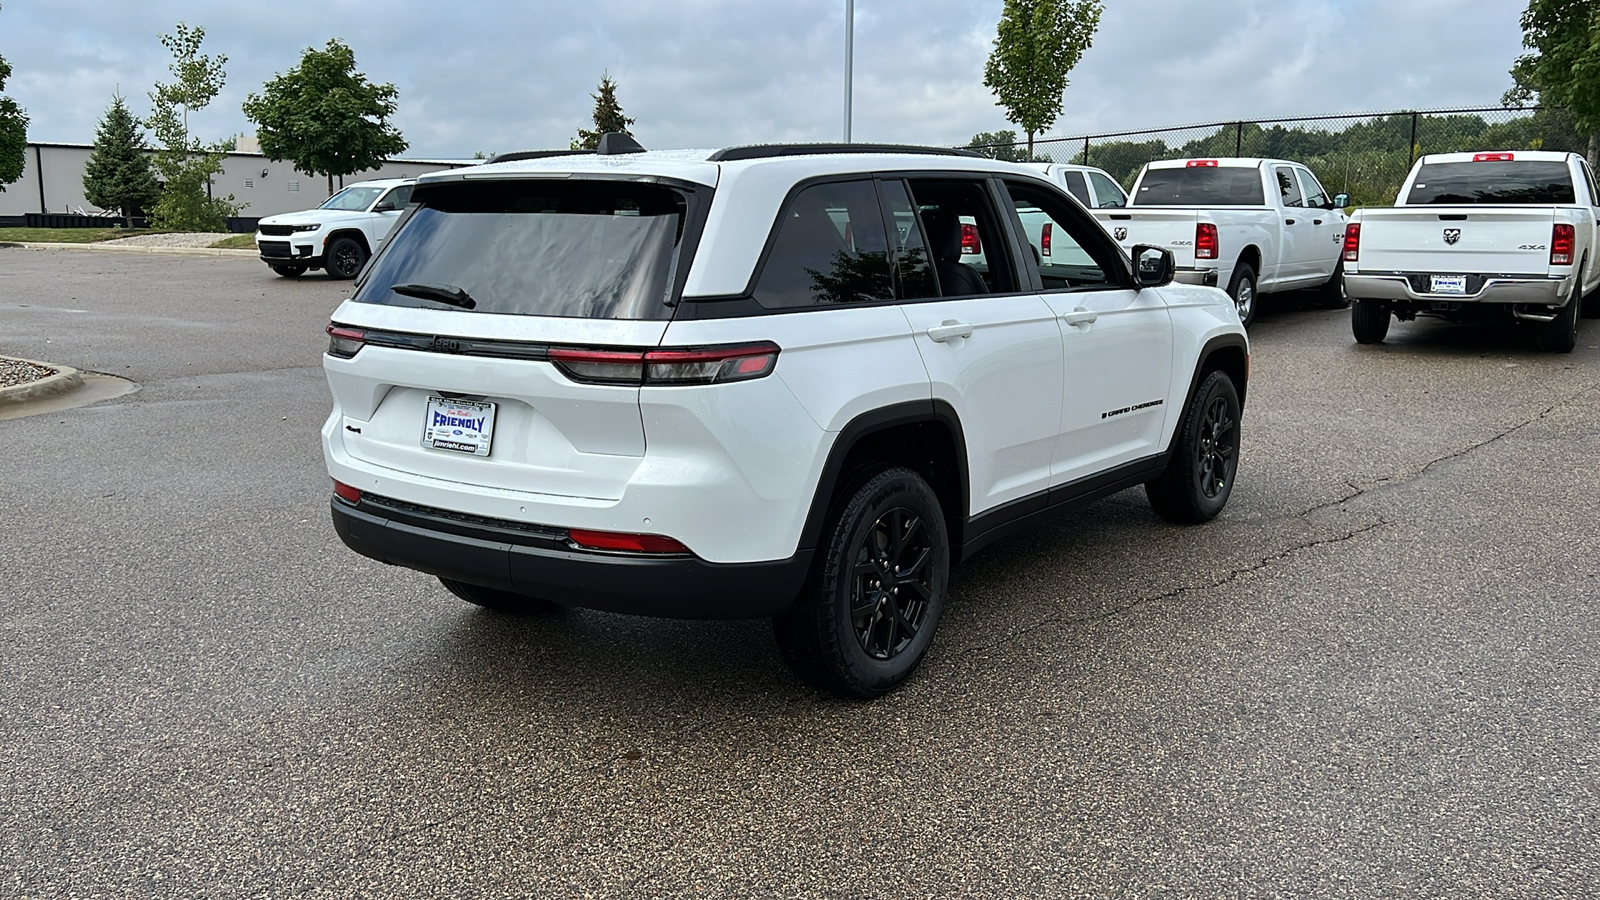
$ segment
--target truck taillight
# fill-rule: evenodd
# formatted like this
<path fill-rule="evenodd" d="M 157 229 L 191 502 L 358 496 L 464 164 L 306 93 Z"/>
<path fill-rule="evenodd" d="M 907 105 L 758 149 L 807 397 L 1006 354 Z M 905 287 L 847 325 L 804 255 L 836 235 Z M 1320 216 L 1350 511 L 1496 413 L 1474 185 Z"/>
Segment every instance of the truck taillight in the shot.
<path fill-rule="evenodd" d="M 1219 248 L 1217 227 L 1214 223 L 1203 222 L 1197 223 L 1194 246 L 1196 259 L 1217 259 L 1219 255 Z"/>
<path fill-rule="evenodd" d="M 1554 224 L 1551 242 L 1550 265 L 1571 265 L 1574 259 L 1575 241 L 1575 230 L 1573 225 L 1560 223 Z"/>
<path fill-rule="evenodd" d="M 766 376 L 773 371 L 780 348 L 770 342 L 683 349 L 629 350 L 575 348 L 550 348 L 547 358 L 567 377 L 582 383 L 625 385 L 700 385 L 749 380 Z"/>
<path fill-rule="evenodd" d="M 1218 160 L 1190 160 L 1186 162 L 1186 167 L 1218 167 Z"/>
<path fill-rule="evenodd" d="M 982 252 L 981 245 L 976 225 L 963 223 L 961 227 L 961 254 L 978 254 Z"/>
<path fill-rule="evenodd" d="M 1473 162 L 1484 161 L 1514 161 L 1514 154 L 1509 152 L 1498 152 L 1494 153 L 1478 153 L 1473 156 Z"/>
<path fill-rule="evenodd" d="M 1359 223 L 1347 223 L 1345 227 L 1342 259 L 1347 262 L 1357 262 L 1359 255 L 1360 231 L 1361 227 Z"/>
<path fill-rule="evenodd" d="M 329 336 L 328 355 L 345 359 L 352 358 L 365 344 L 365 332 L 358 330 L 335 325 L 330 323 L 325 330 Z"/>
<path fill-rule="evenodd" d="M 1041 252 L 1043 256 L 1051 256 L 1052 228 L 1053 223 L 1047 222 L 1043 224 L 1041 232 Z"/>

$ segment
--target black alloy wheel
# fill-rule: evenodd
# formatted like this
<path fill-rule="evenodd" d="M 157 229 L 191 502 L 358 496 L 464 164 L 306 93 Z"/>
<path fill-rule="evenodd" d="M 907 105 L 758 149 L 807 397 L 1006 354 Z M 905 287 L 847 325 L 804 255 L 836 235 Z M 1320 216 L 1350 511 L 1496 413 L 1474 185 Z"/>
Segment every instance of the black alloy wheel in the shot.
<path fill-rule="evenodd" d="M 1197 474 L 1201 495 L 1212 500 L 1224 496 L 1231 489 L 1237 457 L 1238 443 L 1238 421 L 1227 397 L 1216 394 L 1209 399 L 1198 430 L 1197 463 Z"/>
<path fill-rule="evenodd" d="M 1186 410 L 1172 457 L 1162 475 L 1145 485 L 1147 496 L 1155 512 L 1163 518 L 1176 523 L 1197 524 L 1214 518 L 1225 506 L 1234 484 L 1239 459 L 1241 407 L 1236 388 L 1226 372 L 1212 370 L 1202 381 Z"/>
<path fill-rule="evenodd" d="M 882 514 L 862 537 L 856 549 L 851 600 L 851 617 L 857 641 L 871 659 L 888 660 L 907 650 L 925 624 L 933 601 L 932 566 L 933 551 L 931 533 L 925 520 L 910 509 L 898 506 Z"/>
<path fill-rule="evenodd" d="M 354 279 L 359 273 L 367 258 L 366 250 L 358 241 L 349 237 L 341 237 L 330 242 L 326 249 L 324 266 L 330 276 L 340 279 Z"/>

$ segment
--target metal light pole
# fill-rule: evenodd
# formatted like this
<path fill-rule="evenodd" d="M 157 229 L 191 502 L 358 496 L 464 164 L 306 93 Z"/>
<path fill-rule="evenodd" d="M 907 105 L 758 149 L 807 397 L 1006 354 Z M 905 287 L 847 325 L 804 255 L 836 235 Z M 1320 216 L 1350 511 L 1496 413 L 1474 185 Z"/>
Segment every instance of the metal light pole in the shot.
<path fill-rule="evenodd" d="M 845 80 L 843 138 L 844 143 L 851 143 L 852 106 L 854 0 L 846 0 L 845 45 Z"/>

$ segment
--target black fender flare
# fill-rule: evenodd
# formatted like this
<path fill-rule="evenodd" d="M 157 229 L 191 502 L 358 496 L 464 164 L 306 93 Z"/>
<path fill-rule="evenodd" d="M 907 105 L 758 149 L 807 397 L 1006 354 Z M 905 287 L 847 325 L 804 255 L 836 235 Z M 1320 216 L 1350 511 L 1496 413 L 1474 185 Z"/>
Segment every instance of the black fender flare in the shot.
<path fill-rule="evenodd" d="M 1248 372 L 1250 353 L 1247 339 L 1243 335 L 1231 333 L 1214 336 L 1203 345 L 1197 357 L 1189 385 L 1178 408 L 1181 417 L 1187 409 L 1197 390 L 1204 373 L 1218 367 L 1208 365 L 1209 360 L 1220 350 L 1229 349 L 1238 349 L 1244 354 L 1246 369 L 1246 379 L 1235 385 L 1239 398 L 1241 411 L 1244 407 L 1247 391 Z M 1181 420 L 1176 425 L 1164 451 L 1170 456 L 1173 451 L 1183 425 Z"/>

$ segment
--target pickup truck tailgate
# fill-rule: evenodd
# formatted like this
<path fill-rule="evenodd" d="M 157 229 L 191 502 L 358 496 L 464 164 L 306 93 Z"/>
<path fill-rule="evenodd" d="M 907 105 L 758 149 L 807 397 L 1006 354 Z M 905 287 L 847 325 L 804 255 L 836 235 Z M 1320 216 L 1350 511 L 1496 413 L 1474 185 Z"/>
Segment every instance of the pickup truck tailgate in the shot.
<path fill-rule="evenodd" d="M 1447 274 L 1546 274 L 1550 267 L 1550 246 L 1555 213 L 1550 209 L 1499 207 L 1421 207 L 1361 210 L 1359 220 L 1361 226 L 1359 258 L 1355 265 L 1346 267 L 1364 272 L 1423 272 Z"/>
<path fill-rule="evenodd" d="M 1199 212 L 1192 209 L 1164 209 L 1160 208 L 1134 209 L 1099 209 L 1090 211 L 1125 251 L 1138 244 L 1170 248 L 1174 255 L 1176 267 L 1191 268 L 1195 264 L 1194 243 Z"/>

